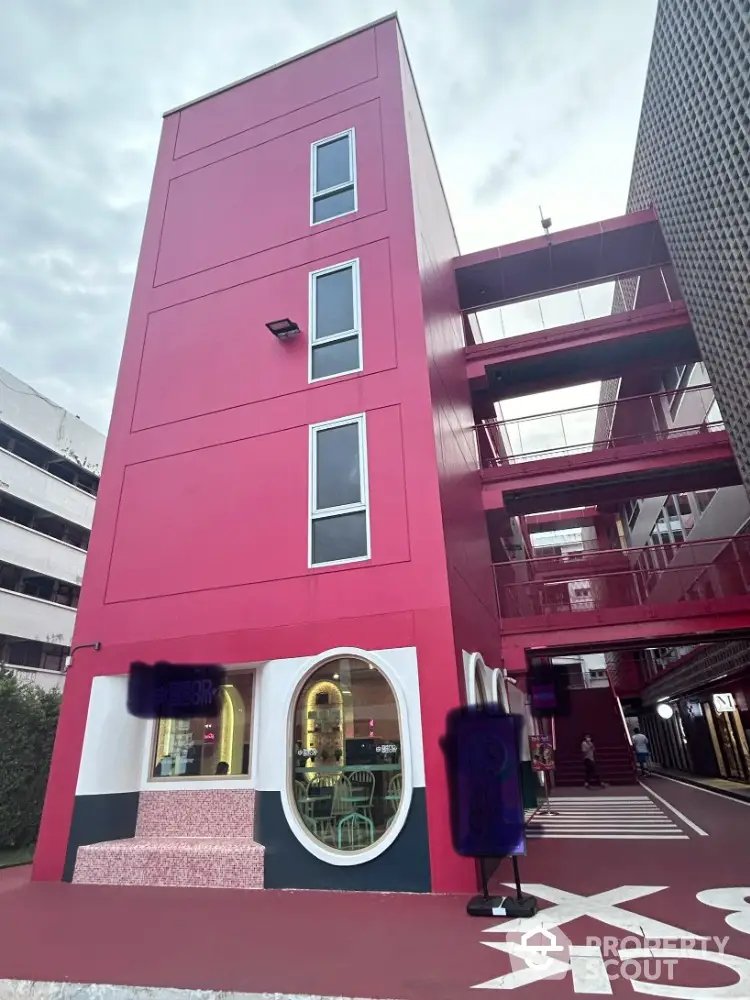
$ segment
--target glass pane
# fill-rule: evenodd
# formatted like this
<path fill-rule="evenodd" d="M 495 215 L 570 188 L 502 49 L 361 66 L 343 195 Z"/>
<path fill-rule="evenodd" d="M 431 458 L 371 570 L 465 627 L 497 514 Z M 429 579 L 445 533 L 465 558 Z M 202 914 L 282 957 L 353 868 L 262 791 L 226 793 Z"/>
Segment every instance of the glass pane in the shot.
<path fill-rule="evenodd" d="M 328 377 L 352 371 L 356 371 L 360 365 L 359 338 L 356 336 L 352 338 L 313 347 L 312 362 L 312 377 L 315 379 Z"/>
<path fill-rule="evenodd" d="M 353 211 L 355 206 L 354 197 L 354 189 L 352 187 L 326 196 L 319 197 L 314 200 L 313 213 L 313 221 L 317 223 L 328 220 Z"/>
<path fill-rule="evenodd" d="M 689 495 L 684 493 L 676 495 L 676 499 L 680 515 L 685 516 L 692 516 L 692 510 Z"/>
<path fill-rule="evenodd" d="M 670 392 L 675 390 L 679 384 L 680 378 L 684 370 L 684 366 L 677 367 L 671 368 L 664 374 L 663 383 L 664 387 L 667 392 Z"/>
<path fill-rule="evenodd" d="M 367 536 L 365 511 L 315 519 L 312 523 L 312 563 L 315 565 L 349 559 L 361 558 L 367 556 Z"/>
<path fill-rule="evenodd" d="M 354 280 L 353 267 L 342 269 L 315 277 L 315 340 L 350 331 L 355 328 L 354 303 Z"/>
<path fill-rule="evenodd" d="M 204 777 L 220 775 L 249 775 L 250 751 L 250 735 L 253 680 L 253 672 L 228 672 L 227 683 L 221 687 L 220 715 L 216 718 L 164 719 L 159 721 L 152 765 L 152 776 L 179 778 Z"/>
<path fill-rule="evenodd" d="M 316 435 L 316 509 L 321 510 L 361 502 L 361 490 L 359 456 L 359 424 L 352 423 L 319 431 Z"/>
<path fill-rule="evenodd" d="M 715 495 L 717 490 L 698 491 L 695 495 L 698 506 L 700 512 L 703 513 Z"/>
<path fill-rule="evenodd" d="M 312 837 L 335 851 L 361 850 L 377 842 L 391 825 L 400 805 L 402 792 L 401 745 L 397 703 L 388 681 L 375 667 L 363 661 L 347 658 L 334 660 L 316 670 L 304 685 L 294 710 L 293 745 L 290 750 L 294 795 L 300 818 Z"/>
<path fill-rule="evenodd" d="M 316 147 L 316 192 L 323 191 L 335 186 L 352 182 L 350 159 L 350 137 L 346 135 L 332 141 Z"/>

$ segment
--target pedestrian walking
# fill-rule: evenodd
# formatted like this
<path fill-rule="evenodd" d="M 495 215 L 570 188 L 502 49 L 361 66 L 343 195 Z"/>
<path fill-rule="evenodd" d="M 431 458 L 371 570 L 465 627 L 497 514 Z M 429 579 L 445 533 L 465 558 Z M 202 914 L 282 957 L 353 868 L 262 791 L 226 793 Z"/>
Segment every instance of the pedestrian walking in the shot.
<path fill-rule="evenodd" d="M 586 734 L 581 745 L 585 776 L 585 787 L 587 788 L 594 784 L 598 786 L 603 786 L 598 774 L 595 761 L 595 746 L 590 734 Z"/>
<path fill-rule="evenodd" d="M 648 775 L 647 763 L 650 755 L 648 738 L 637 727 L 633 729 L 632 742 L 635 751 L 637 763 L 642 776 Z"/>

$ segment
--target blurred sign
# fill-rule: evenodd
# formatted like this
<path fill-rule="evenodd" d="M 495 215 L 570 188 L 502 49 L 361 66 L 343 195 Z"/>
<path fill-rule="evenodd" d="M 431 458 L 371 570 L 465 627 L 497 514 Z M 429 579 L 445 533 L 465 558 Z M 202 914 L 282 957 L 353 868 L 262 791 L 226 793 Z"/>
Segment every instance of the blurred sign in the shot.
<path fill-rule="evenodd" d="M 525 853 L 525 825 L 520 776 L 519 745 L 522 717 L 504 714 L 488 706 L 482 709 L 464 708 L 454 710 L 448 717 L 446 736 L 443 743 L 448 771 L 451 800 L 453 841 L 455 850 L 463 856 L 478 858 L 498 858 Z"/>
<path fill-rule="evenodd" d="M 213 718 L 219 715 L 219 690 L 225 682 L 225 669 L 216 665 L 178 664 L 159 662 L 153 665 L 135 661 L 130 666 L 128 682 L 128 712 L 138 718 L 174 719 Z"/>
<path fill-rule="evenodd" d="M 559 665 L 555 665 L 549 657 L 535 657 L 531 660 L 528 676 L 528 690 L 531 712 L 535 718 L 568 717 L 570 713 L 569 679 L 567 670 Z"/>
<path fill-rule="evenodd" d="M 551 741 L 547 736 L 530 735 L 529 738 L 532 767 L 534 771 L 549 771 L 554 770 L 555 766 L 554 757 L 554 749 Z"/>

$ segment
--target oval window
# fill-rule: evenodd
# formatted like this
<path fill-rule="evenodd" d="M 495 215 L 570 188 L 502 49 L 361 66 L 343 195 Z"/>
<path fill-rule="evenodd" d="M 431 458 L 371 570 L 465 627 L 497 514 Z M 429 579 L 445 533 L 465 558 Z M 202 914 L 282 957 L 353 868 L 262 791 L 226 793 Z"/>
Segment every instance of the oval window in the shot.
<path fill-rule="evenodd" d="M 306 679 L 295 706 L 293 722 L 292 783 L 295 805 L 300 818 L 310 835 L 330 850 L 345 852 L 366 850 L 384 836 L 396 817 L 402 796 L 401 738 L 396 698 L 388 681 L 374 665 L 355 658 L 338 658 L 321 665 Z"/>

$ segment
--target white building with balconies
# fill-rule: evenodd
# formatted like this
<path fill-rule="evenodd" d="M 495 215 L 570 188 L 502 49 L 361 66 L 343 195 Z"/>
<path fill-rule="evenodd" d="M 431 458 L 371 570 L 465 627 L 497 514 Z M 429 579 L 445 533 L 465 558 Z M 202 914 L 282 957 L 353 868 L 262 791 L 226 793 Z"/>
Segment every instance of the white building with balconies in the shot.
<path fill-rule="evenodd" d="M 33 681 L 47 688 L 62 687 L 66 657 L 69 653 L 104 451 L 105 436 L 0 367 L 0 663 L 14 671 L 21 679 Z"/>

